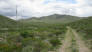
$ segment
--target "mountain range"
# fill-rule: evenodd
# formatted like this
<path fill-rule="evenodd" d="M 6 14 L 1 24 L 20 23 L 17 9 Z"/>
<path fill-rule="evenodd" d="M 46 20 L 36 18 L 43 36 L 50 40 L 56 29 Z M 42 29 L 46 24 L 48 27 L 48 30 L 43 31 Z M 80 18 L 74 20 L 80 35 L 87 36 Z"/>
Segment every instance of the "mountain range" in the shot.
<path fill-rule="evenodd" d="M 26 23 L 37 22 L 52 23 L 67 23 L 71 22 L 82 19 L 79 17 L 67 15 L 63 15 L 55 14 L 53 15 L 40 17 L 34 17 L 26 19 L 19 20 Z"/>
<path fill-rule="evenodd" d="M 0 16 L 0 28 L 5 28 L 3 29 L 10 28 L 15 28 L 20 25 L 19 22 L 15 21 L 16 20 L 11 19 L 8 17 L 1 15 Z"/>

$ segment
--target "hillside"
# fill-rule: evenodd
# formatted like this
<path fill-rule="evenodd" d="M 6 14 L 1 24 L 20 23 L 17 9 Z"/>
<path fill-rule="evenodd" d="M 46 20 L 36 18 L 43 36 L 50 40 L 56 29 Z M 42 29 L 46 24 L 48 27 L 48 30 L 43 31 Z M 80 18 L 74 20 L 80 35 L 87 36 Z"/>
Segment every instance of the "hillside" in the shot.
<path fill-rule="evenodd" d="M 87 17 L 89 18 L 82 19 L 68 24 L 67 25 L 71 26 L 73 28 L 79 30 L 77 31 L 85 32 L 89 30 L 90 32 L 92 30 L 92 17 Z M 90 34 L 91 34 L 92 33 L 90 33 Z"/>
<path fill-rule="evenodd" d="M 92 32 L 92 17 L 84 18 L 86 19 L 81 19 L 77 17 L 72 16 L 71 18 L 69 15 L 52 15 L 50 16 L 45 17 L 41 18 L 43 17 L 39 18 L 34 18 L 36 17 L 29 19 L 23 19 L 22 21 L 20 20 L 22 22 L 22 26 L 19 28 L 23 28 L 18 31 L 9 31 L 8 33 L 6 32 L 7 33 L 4 32 L 0 33 L 1 34 L 0 37 L 0 52 L 27 52 L 25 51 L 32 52 L 47 52 L 57 50 L 59 49 L 60 51 L 62 50 L 62 51 L 66 49 L 65 48 L 67 48 L 68 46 L 69 50 L 73 50 L 70 52 L 76 52 L 80 51 L 82 47 L 81 45 L 83 45 L 85 47 L 87 46 L 84 44 L 86 41 L 86 44 L 90 45 L 88 46 L 87 47 L 91 46 L 90 47 L 92 51 L 92 34 L 91 36 Z M 0 19 L 1 21 L 0 22 L 4 22 L 2 23 L 0 23 L 1 24 L 2 24 L 1 27 L 5 28 L 7 27 L 12 28 L 12 27 L 16 29 L 16 25 L 18 24 L 19 26 L 21 23 L 17 21 L 17 22 L 13 20 L 3 16 L 1 16 Z M 63 21 L 64 19 L 68 20 L 72 20 L 67 22 L 65 21 Z M 64 24 L 60 23 L 63 22 L 62 21 L 67 23 Z M 82 39 L 82 37 L 84 38 L 86 39 Z M 55 24 L 54 21 L 54 19 L 55 20 Z M 80 43 L 77 42 L 80 41 Z M 54 22 L 50 22 L 51 21 L 52 21 Z M 75 47 L 78 46 L 80 47 Z M 40 46 L 40 50 L 39 48 Z M 64 48 L 64 49 L 61 49 L 63 48 Z M 69 52 L 68 50 L 67 52 Z M 84 43 L 81 43 L 82 42 Z M 78 48 L 80 49 L 77 49 Z"/>
<path fill-rule="evenodd" d="M 34 22 L 38 22 L 51 23 L 66 23 L 75 21 L 81 19 L 81 18 L 75 16 L 65 15 L 53 14 L 55 15 L 46 16 L 37 18 L 35 17 L 30 18 L 25 20 L 20 20 L 23 22 L 28 22 L 26 23 Z"/>
<path fill-rule="evenodd" d="M 79 32 L 80 33 L 83 38 L 84 36 L 84 40 L 86 40 L 86 44 L 88 44 L 88 45 L 92 50 L 92 46 L 89 45 L 92 45 L 92 17 L 88 17 L 88 18 L 80 20 L 67 24 L 66 25 L 71 27 L 77 30 L 77 32 Z"/>
<path fill-rule="evenodd" d="M 0 28 L 13 28 L 17 27 L 17 23 L 19 25 L 16 21 L 4 16 L 0 15 Z"/>

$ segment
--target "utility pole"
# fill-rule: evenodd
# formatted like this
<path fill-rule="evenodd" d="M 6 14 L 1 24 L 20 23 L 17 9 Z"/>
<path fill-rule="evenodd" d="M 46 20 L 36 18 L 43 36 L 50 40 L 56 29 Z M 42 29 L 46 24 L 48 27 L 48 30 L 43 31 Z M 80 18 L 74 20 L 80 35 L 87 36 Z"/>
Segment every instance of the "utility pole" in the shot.
<path fill-rule="evenodd" d="M 17 10 L 18 6 L 16 4 L 16 21 L 18 16 L 18 11 Z"/>
<path fill-rule="evenodd" d="M 18 6 L 16 4 L 16 20 L 17 22 L 18 18 Z M 18 23 L 16 22 L 16 26 L 16 30 L 18 30 Z"/>

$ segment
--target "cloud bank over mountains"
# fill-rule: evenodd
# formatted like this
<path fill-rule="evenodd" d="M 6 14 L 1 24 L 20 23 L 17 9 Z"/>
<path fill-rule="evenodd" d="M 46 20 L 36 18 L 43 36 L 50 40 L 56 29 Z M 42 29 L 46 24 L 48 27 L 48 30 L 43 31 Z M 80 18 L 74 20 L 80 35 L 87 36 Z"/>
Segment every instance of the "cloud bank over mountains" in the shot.
<path fill-rule="evenodd" d="M 15 19 L 16 13 L 16 4 L 18 7 L 18 19 L 22 18 L 33 17 L 38 17 L 50 15 L 55 14 L 66 14 L 71 15 L 84 17 L 85 16 L 92 16 L 92 1 L 90 0 L 0 0 L 0 14 L 3 15 L 11 17 L 13 19 Z"/>

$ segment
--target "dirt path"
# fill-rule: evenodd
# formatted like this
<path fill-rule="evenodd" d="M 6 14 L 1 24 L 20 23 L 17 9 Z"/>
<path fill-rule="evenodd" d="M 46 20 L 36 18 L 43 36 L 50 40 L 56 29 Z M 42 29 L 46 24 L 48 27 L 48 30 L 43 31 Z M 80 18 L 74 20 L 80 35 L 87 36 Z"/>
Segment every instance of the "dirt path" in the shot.
<path fill-rule="evenodd" d="M 77 44 L 79 48 L 79 52 L 91 52 L 91 50 L 87 47 L 85 43 L 81 38 L 81 35 L 80 37 L 74 29 L 72 29 L 72 33 L 75 35 L 76 43 Z"/>
<path fill-rule="evenodd" d="M 85 43 L 78 34 L 75 30 L 69 27 L 66 28 L 68 29 L 66 33 L 65 38 L 62 42 L 63 42 L 63 44 L 59 50 L 59 51 L 56 52 L 86 52 L 91 52 L 89 48 L 87 47 Z M 75 42 L 76 45 L 75 45 L 72 46 L 73 41 L 72 41 L 74 38 Z M 77 47 L 75 49 L 75 51 L 74 51 L 73 50 L 73 49 L 77 44 Z M 77 49 L 79 50 L 77 51 L 76 51 Z"/>
<path fill-rule="evenodd" d="M 66 33 L 65 38 L 63 41 L 63 45 L 61 47 L 58 52 L 72 52 L 71 45 L 72 45 L 71 41 L 72 43 L 72 36 L 69 29 L 68 29 Z"/>

